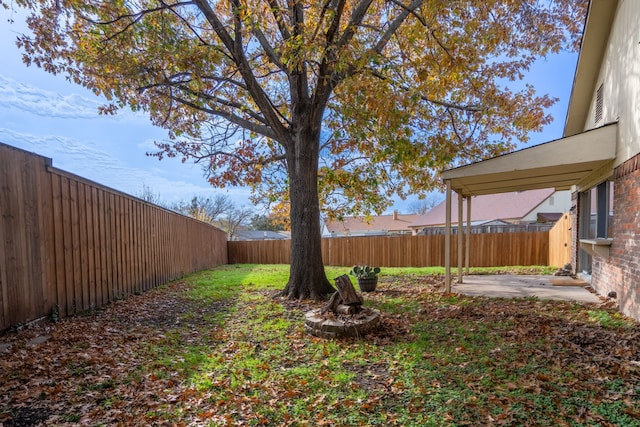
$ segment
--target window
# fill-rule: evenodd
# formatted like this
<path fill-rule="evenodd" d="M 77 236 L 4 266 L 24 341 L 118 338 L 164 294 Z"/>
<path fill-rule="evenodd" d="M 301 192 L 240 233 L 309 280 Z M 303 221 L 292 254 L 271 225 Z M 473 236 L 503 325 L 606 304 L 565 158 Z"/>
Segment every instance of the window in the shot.
<path fill-rule="evenodd" d="M 587 191 L 580 194 L 579 239 L 604 239 L 612 237 L 612 229 L 613 213 L 612 209 L 613 189 L 613 182 L 605 181 Z M 592 256 L 580 247 L 578 258 L 578 267 L 577 271 L 590 275 L 591 271 Z"/>
<path fill-rule="evenodd" d="M 609 224 L 610 208 L 609 210 L 610 202 L 610 183 L 605 181 L 597 186 L 596 191 L 596 238 L 605 238 L 609 237 Z"/>

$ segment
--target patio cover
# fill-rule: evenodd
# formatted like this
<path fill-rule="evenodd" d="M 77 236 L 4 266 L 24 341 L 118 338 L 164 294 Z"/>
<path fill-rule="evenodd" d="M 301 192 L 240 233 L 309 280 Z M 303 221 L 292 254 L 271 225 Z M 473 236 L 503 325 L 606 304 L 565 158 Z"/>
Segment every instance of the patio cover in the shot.
<path fill-rule="evenodd" d="M 441 176 L 445 182 L 450 179 L 452 189 L 463 196 L 489 194 L 545 188 L 554 188 L 558 190 L 568 190 L 574 185 L 585 188 L 580 183 L 586 183 L 593 174 L 597 175 L 608 167 L 610 172 L 616 155 L 617 123 L 613 123 L 595 129 L 486 160 L 461 167 L 444 171 Z"/>
<path fill-rule="evenodd" d="M 455 191 L 462 197 L 458 197 L 458 218 L 462 218 L 462 198 L 467 197 L 467 231 L 469 227 L 468 219 L 471 212 L 471 196 L 545 188 L 554 188 L 558 190 L 567 190 L 575 186 L 579 191 L 591 187 L 606 178 L 612 173 L 616 155 L 617 123 L 611 123 L 598 128 L 486 160 L 442 172 L 442 177 L 447 187 L 447 219 L 447 229 L 445 244 L 446 289 L 450 291 L 451 265 L 450 256 L 451 220 L 451 191 Z M 458 283 L 462 283 L 462 233 L 458 233 Z M 467 232 L 467 242 L 466 265 L 468 270 L 469 235 Z"/>

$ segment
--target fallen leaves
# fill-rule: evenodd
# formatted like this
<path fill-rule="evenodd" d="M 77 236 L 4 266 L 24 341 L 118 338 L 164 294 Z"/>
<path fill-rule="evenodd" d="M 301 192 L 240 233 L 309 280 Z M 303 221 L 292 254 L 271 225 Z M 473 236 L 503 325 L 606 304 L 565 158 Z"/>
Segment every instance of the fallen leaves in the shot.
<path fill-rule="evenodd" d="M 382 309 L 381 328 L 359 339 L 325 340 L 303 334 L 304 312 L 319 307 L 320 303 L 284 301 L 258 289 L 234 300 L 207 302 L 185 297 L 187 282 L 177 283 L 113 304 L 100 311 L 53 323 L 45 323 L 0 336 L 4 351 L 0 355 L 0 422 L 5 426 L 46 425 L 336 425 L 337 419 L 353 419 L 357 426 L 374 419 L 385 425 L 424 425 L 429 420 L 439 420 L 436 425 L 516 425 L 575 424 L 640 425 L 640 326 L 627 321 L 626 326 L 605 327 L 591 320 L 586 310 L 570 303 L 549 303 L 533 299 L 503 300 L 439 294 L 439 277 L 396 279 L 380 285 L 378 292 L 366 295 L 365 305 Z"/>

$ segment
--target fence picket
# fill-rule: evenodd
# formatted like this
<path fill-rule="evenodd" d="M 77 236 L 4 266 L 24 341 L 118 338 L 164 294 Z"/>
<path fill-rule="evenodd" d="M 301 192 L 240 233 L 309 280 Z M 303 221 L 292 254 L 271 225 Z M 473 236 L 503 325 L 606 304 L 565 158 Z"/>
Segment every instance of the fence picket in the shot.
<path fill-rule="evenodd" d="M 327 238 L 322 240 L 323 258 L 325 265 L 348 266 L 359 264 L 394 267 L 413 267 L 442 266 L 444 262 L 444 235 L 403 236 L 379 236 Z M 513 233 L 472 234 L 470 241 L 470 266 L 543 265 L 547 265 L 549 232 L 520 232 Z M 290 240 L 270 240 L 268 241 L 228 241 L 229 263 L 289 264 Z M 452 239 L 452 261 L 457 263 L 457 239 Z"/>
<path fill-rule="evenodd" d="M 0 143 L 0 264 L 0 330 L 50 315 L 53 308 L 58 305 L 58 315 L 62 317 L 81 311 L 99 307 L 122 296 L 147 289 L 174 279 L 180 274 L 190 273 L 195 268 L 209 268 L 227 262 L 226 234 L 212 226 L 183 216 L 50 166 L 51 160 Z"/>

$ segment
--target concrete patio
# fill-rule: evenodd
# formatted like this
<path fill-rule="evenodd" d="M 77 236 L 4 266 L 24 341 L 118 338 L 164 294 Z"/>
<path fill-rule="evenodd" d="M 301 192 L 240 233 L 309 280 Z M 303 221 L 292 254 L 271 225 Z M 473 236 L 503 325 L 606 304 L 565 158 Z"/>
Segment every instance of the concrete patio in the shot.
<path fill-rule="evenodd" d="M 451 291 L 471 296 L 479 296 L 511 298 L 536 297 L 542 299 L 573 301 L 588 303 L 601 303 L 600 297 L 585 288 L 589 283 L 567 277 L 532 275 L 464 275 L 462 284 L 455 283 L 455 276 Z"/>

